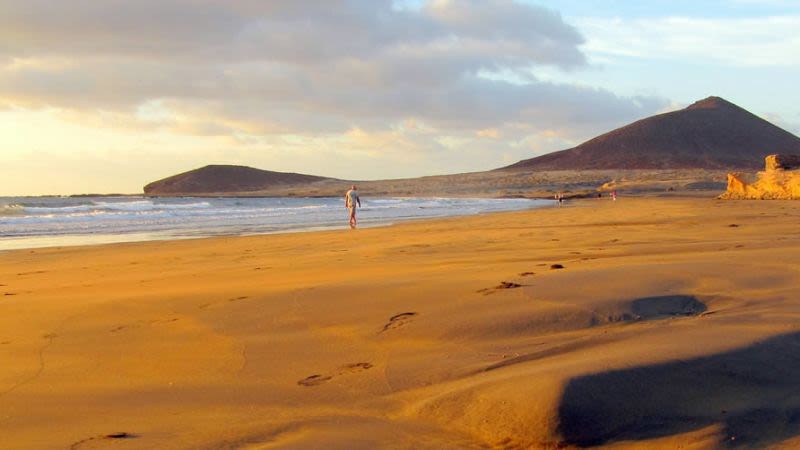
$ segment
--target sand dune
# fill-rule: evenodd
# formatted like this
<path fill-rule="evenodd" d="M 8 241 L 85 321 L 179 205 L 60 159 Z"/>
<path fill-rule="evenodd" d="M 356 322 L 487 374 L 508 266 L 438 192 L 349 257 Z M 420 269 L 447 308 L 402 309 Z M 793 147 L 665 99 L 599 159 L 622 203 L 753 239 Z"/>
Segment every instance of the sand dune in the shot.
<path fill-rule="evenodd" d="M 388 228 L 6 252 L 0 261 L 0 448 L 262 449 L 473 448 L 797 448 L 800 443 L 800 324 L 800 232 L 796 229 L 800 211 L 795 203 L 623 197 L 619 201 L 583 200 L 562 208 L 410 223 Z"/>

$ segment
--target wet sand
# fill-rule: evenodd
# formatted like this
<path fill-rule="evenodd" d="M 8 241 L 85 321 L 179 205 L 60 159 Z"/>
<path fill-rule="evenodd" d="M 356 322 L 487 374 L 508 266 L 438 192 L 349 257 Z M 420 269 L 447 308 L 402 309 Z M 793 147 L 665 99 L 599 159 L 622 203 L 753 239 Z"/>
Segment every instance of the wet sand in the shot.
<path fill-rule="evenodd" d="M 363 448 L 576 448 L 594 446 L 617 449 L 798 448 L 800 437 L 800 203 L 625 197 L 571 202 L 569 207 L 410 223 L 385 228 L 13 251 L 0 254 L 0 448 L 26 449 Z"/>

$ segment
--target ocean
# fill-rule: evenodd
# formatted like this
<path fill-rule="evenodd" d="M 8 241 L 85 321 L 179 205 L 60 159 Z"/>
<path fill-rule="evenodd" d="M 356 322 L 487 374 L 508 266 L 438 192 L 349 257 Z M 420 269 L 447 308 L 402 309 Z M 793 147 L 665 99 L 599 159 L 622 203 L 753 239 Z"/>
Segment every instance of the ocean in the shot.
<path fill-rule="evenodd" d="M 228 235 L 242 235 L 347 228 L 347 213 L 342 198 L 151 198 L 127 197 L 0 197 L 0 250 L 154 240 L 191 238 Z M 365 198 L 358 214 L 360 227 L 379 226 L 414 219 L 470 215 L 493 212 L 520 210 L 552 205 L 553 201 L 522 199 L 419 198 Z"/>

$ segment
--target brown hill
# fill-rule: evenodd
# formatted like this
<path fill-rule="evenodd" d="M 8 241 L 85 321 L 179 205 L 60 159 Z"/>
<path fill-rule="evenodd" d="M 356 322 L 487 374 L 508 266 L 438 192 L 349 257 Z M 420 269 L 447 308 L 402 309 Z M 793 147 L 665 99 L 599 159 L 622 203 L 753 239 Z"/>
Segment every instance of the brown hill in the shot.
<path fill-rule="evenodd" d="M 167 195 L 229 193 L 243 193 L 263 190 L 281 186 L 299 185 L 330 179 L 323 177 L 300 174 L 269 171 L 243 166 L 223 165 L 211 165 L 169 177 L 149 184 L 143 188 L 146 195 Z"/>
<path fill-rule="evenodd" d="M 759 167 L 767 155 L 777 153 L 800 153 L 800 138 L 745 110 L 719 97 L 709 97 L 681 110 L 649 117 L 594 138 L 576 147 L 525 160 L 500 169 L 557 170 L 626 169 L 678 169 L 685 168 L 708 169 L 753 169 Z"/>

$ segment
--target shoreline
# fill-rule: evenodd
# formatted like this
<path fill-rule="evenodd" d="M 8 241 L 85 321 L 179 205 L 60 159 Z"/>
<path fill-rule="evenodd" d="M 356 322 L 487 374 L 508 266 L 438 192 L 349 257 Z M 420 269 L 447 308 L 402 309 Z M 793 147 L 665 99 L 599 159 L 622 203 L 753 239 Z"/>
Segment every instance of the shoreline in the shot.
<path fill-rule="evenodd" d="M 185 230 L 171 230 L 147 232 L 66 234 L 57 234 L 15 237 L 0 237 L 0 253 L 10 251 L 40 248 L 106 245 L 117 243 L 123 243 L 201 239 L 219 237 L 255 236 L 291 233 L 304 233 L 333 230 L 348 230 L 348 226 L 343 220 L 343 224 L 290 226 L 281 228 L 271 224 L 262 225 L 263 231 L 205 229 L 201 228 Z M 425 220 L 432 220 L 508 212 L 531 210 L 553 207 L 554 205 L 533 203 L 526 208 L 506 210 L 447 214 L 419 217 L 388 217 L 384 220 L 378 218 L 367 216 L 366 221 L 359 226 L 360 229 L 391 226 L 395 224 Z M 448 200 L 448 197 L 430 197 L 431 199 Z M 482 200 L 480 198 L 463 198 L 468 199 Z M 407 197 L 406 199 L 414 199 L 419 197 Z M 529 199 L 535 202 L 543 200 Z M 184 197 L 190 199 L 196 197 Z"/>
<path fill-rule="evenodd" d="M 326 231 L 0 252 L 0 430 L 8 447 L 27 449 L 112 445 L 109 436 L 124 433 L 131 448 L 416 448 L 445 449 L 497 447 L 650 449 L 719 448 L 736 436 L 737 444 L 755 448 L 797 448 L 800 438 L 791 415 L 800 405 L 794 395 L 800 364 L 792 355 L 800 343 L 800 238 L 796 231 L 800 207 L 792 202 L 733 202 L 710 199 L 625 197 L 616 201 L 574 201 L 573 206 L 421 220 L 351 232 Z"/>
<path fill-rule="evenodd" d="M 104 242 L 91 243 L 57 244 L 33 247 L 24 247 L 4 249 L 0 248 L 0 254 L 11 252 L 30 250 L 71 248 L 88 248 L 130 244 L 163 243 L 177 241 L 184 241 L 243 238 L 266 236 L 277 236 L 289 234 L 297 234 L 350 231 L 347 224 L 337 226 L 290 229 L 262 232 L 231 234 L 221 234 L 197 236 L 171 236 L 160 238 L 145 238 L 134 240 L 111 240 Z M 484 212 L 466 215 L 457 215 L 403 219 L 391 222 L 360 225 L 356 231 L 370 229 L 392 227 L 412 223 L 435 222 L 491 215 L 497 215 L 510 214 L 550 208 L 559 208 L 554 206 L 544 206 L 520 210 L 498 211 Z M 88 236 L 111 239 L 117 236 L 137 235 L 134 233 L 130 234 L 108 235 L 88 235 Z M 65 236 L 43 236 L 42 239 L 55 238 L 82 238 L 87 236 L 73 235 Z M 562 208 L 578 206 L 563 204 Z M 0 246 L 3 242 L 0 238 Z"/>

